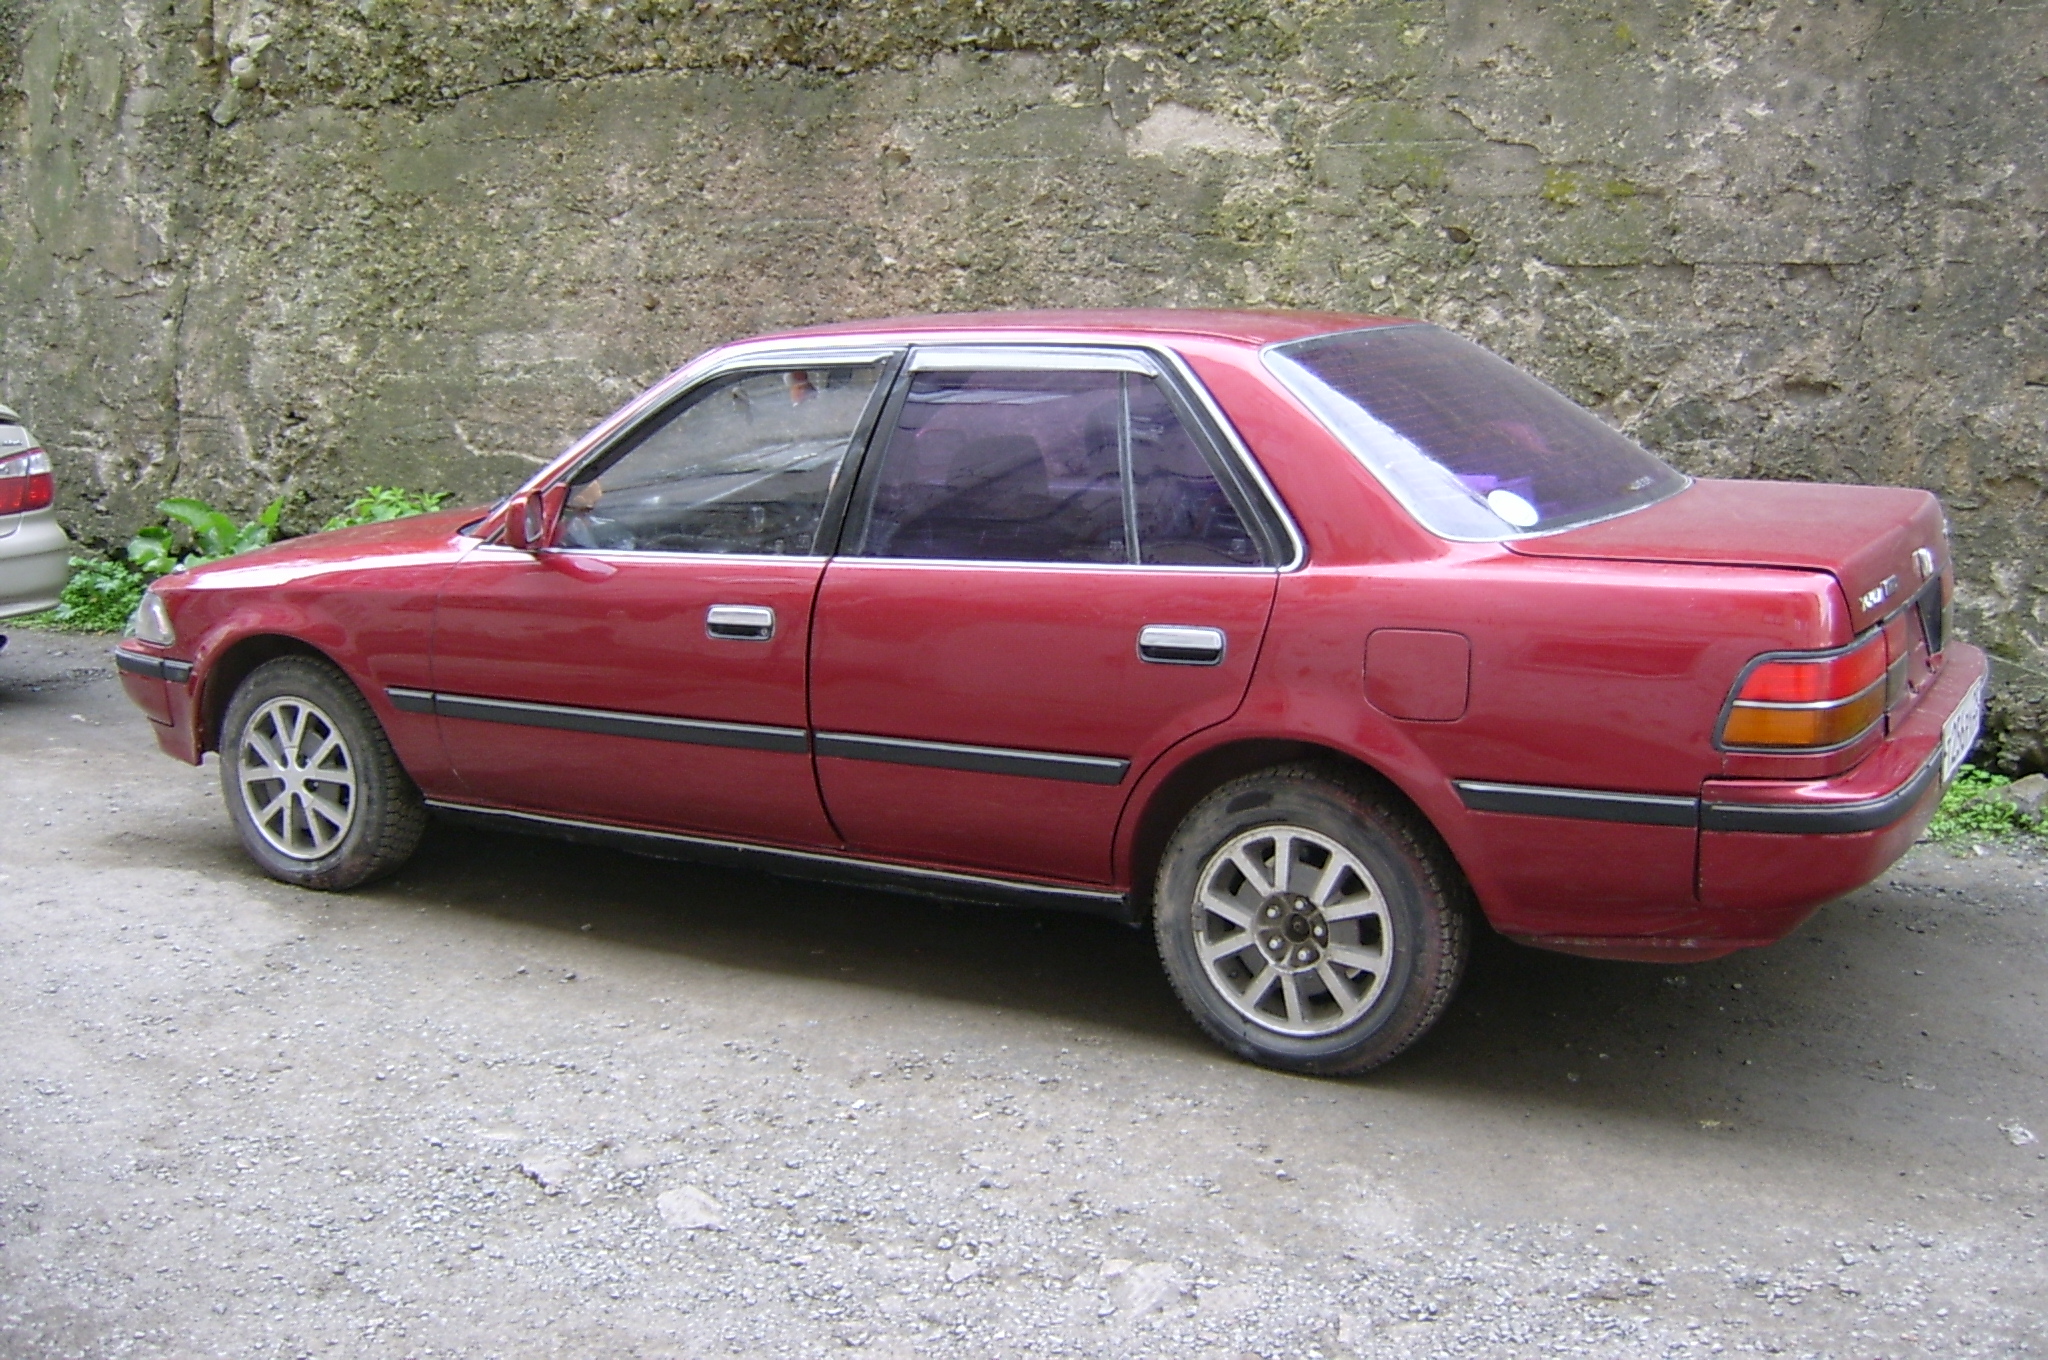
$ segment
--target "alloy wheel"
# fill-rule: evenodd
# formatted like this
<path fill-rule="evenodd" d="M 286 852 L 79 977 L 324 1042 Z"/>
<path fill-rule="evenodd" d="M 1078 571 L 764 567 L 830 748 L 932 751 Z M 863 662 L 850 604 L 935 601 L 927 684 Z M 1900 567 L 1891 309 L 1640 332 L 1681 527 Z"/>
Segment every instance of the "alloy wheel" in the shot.
<path fill-rule="evenodd" d="M 1384 991 L 1394 943 L 1391 913 L 1378 885 L 1358 857 L 1331 838 L 1299 824 L 1257 827 L 1232 837 L 1211 854 L 1200 870 L 1193 921 L 1198 957 L 1217 992 L 1242 1016 L 1269 1031 L 1310 1039 L 1335 1033 L 1356 1021 Z"/>
<path fill-rule="evenodd" d="M 314 861 L 329 855 L 347 837 L 356 815 L 356 777 L 351 753 L 334 720 L 318 706 L 300 697 L 281 696 L 262 703 L 242 728 L 236 759 L 243 800 L 256 830 L 273 849 L 298 861 Z"/>

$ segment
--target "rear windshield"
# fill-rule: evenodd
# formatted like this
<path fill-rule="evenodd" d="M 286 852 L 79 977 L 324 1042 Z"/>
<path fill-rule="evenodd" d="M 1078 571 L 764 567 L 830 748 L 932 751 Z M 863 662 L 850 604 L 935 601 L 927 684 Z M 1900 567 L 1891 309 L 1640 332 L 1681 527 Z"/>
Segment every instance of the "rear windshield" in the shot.
<path fill-rule="evenodd" d="M 1684 476 L 1545 384 L 1478 346 L 1429 324 L 1406 324 L 1329 335 L 1275 347 L 1265 355 L 1270 369 L 1432 533 L 1456 540 L 1495 541 L 1549 533 L 1616 516 L 1663 500 L 1690 484 Z"/>

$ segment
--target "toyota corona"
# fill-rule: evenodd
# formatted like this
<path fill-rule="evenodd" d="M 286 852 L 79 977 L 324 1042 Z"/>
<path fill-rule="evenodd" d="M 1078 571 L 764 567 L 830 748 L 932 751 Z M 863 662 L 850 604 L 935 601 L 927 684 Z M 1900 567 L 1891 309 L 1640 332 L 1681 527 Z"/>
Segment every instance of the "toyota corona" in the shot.
<path fill-rule="evenodd" d="M 1920 489 L 1691 479 L 1506 360 L 1430 324 L 1359 316 L 1166 310 L 962 315 L 822 326 L 727 344 L 686 365 L 608 418 L 498 504 L 300 538 L 157 581 L 116 661 L 164 750 L 190 763 L 213 751 L 239 840 L 267 874 L 308 888 L 345 889 L 403 865 L 431 815 L 853 885 L 1098 912 L 1154 931 L 1164 968 L 1198 1026 L 1240 1056 L 1300 1072 L 1362 1072 L 1411 1045 L 1450 1002 L 1477 930 L 1597 958 L 1683 962 L 1770 944 L 1895 861 L 1922 831 L 1978 731 L 1986 660 L 1949 632 L 1953 572 L 1941 506 Z"/>

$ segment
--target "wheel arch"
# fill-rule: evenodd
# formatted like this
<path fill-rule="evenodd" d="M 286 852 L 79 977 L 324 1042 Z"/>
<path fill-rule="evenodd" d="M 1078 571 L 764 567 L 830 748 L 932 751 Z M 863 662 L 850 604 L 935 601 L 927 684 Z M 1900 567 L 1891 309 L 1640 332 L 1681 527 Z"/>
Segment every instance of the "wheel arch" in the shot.
<path fill-rule="evenodd" d="M 1129 869 L 1131 920 L 1141 923 L 1150 920 L 1153 884 L 1167 843 L 1180 823 L 1204 796 L 1230 780 L 1275 766 L 1298 763 L 1322 764 L 1337 774 L 1364 781 L 1411 812 L 1420 826 L 1436 839 L 1469 888 L 1469 877 L 1439 827 L 1396 780 L 1360 756 L 1327 743 L 1280 737 L 1244 737 L 1191 753 L 1155 783 L 1131 818 L 1125 861 Z"/>
<path fill-rule="evenodd" d="M 284 656 L 299 655 L 322 661 L 347 674 L 332 656 L 302 639 L 284 634 L 256 633 L 235 640 L 213 659 L 204 673 L 197 704 L 196 749 L 201 753 L 218 750 L 220 726 L 232 696 L 249 674 L 268 661 Z"/>

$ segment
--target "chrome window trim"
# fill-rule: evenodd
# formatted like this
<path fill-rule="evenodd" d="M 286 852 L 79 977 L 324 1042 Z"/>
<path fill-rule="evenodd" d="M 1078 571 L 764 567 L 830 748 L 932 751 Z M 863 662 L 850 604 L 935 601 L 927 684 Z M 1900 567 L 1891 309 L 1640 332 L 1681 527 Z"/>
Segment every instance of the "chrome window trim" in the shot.
<path fill-rule="evenodd" d="M 842 349 L 784 342 L 743 342 L 700 357 L 652 387 L 602 423 L 512 494 L 516 495 L 572 480 L 587 466 L 608 456 L 622 440 L 631 438 L 643 422 L 701 386 L 739 373 L 768 372 L 795 367 L 853 367 L 887 363 L 905 353 L 907 345 L 850 345 Z M 663 556 L 697 560 L 746 557 L 786 560 L 820 559 L 824 555 L 813 552 L 801 554 L 634 552 L 634 557 Z M 841 454 L 820 509 L 821 521 L 829 514 L 849 464 L 857 460 L 856 437 Z M 886 367 L 870 397 L 871 403 L 853 432 L 857 438 L 879 410 L 872 402 L 885 400 L 894 375 Z M 553 546 L 542 551 L 587 551 Z"/>
<path fill-rule="evenodd" d="M 602 456 L 623 433 L 636 426 L 643 417 L 705 382 L 740 372 L 795 366 L 854 366 L 885 361 L 904 352 L 909 344 L 853 343 L 837 349 L 813 340 L 801 344 L 788 341 L 743 342 L 711 351 L 668 375 L 593 428 L 519 487 L 518 492 L 540 489 L 570 476 L 595 457 Z"/>
<path fill-rule="evenodd" d="M 1249 482 L 1240 491 L 1260 499 L 1280 528 L 1288 551 L 1280 563 L 1194 565 L 1188 569 L 1204 571 L 1296 571 L 1307 563 L 1306 541 L 1281 497 L 1211 393 L 1180 354 L 1169 346 L 1139 342 L 1094 344 L 1022 340 L 998 335 L 950 335 L 934 339 L 912 338 L 906 372 L 955 371 L 971 366 L 963 362 L 923 364 L 920 357 L 928 353 L 955 356 L 1016 356 L 1021 361 L 972 365 L 1006 371 L 1076 371 L 1075 357 L 1084 360 L 1078 371 L 1128 372 L 1165 381 L 1196 407 L 1205 426 L 1224 445 L 1219 451 Z M 1152 565 L 1141 563 L 1078 564 L 1132 569 Z M 977 565 L 1053 565 L 975 560 Z M 903 559 L 927 564 L 957 559 Z M 1101 367 L 1086 366 L 1090 359 L 1101 361 Z M 862 556 L 858 560 L 884 560 Z"/>
<path fill-rule="evenodd" d="M 910 350 L 913 364 L 920 352 L 1002 351 L 1033 356 L 1040 367 L 1053 367 L 1077 354 L 1123 359 L 1130 367 L 1106 370 L 1138 372 L 1171 380 L 1199 411 L 1280 527 L 1291 553 L 1280 563 L 1255 566 L 1199 566 L 1191 569 L 1209 571 L 1300 570 L 1307 562 L 1307 543 L 1285 502 L 1209 390 L 1178 351 L 1162 343 L 1083 343 L 1023 339 L 1012 332 L 914 332 L 885 340 L 852 335 L 841 345 L 814 337 L 742 341 L 711 351 L 672 373 L 582 437 L 519 488 L 526 492 L 554 483 L 602 453 L 645 414 L 682 395 L 695 385 L 737 371 L 807 363 L 819 366 L 876 363 Z M 739 558 L 742 554 L 658 554 L 693 559 Z M 752 555 L 798 561 L 796 555 Z"/>
<path fill-rule="evenodd" d="M 909 372 L 954 371 L 1063 372 L 1103 372 L 1130 373 L 1156 378 L 1164 376 L 1151 353 L 1143 348 L 1081 345 L 1066 346 L 1024 343 L 1020 344 L 922 344 L 914 346 L 908 367 Z"/>
<path fill-rule="evenodd" d="M 667 559 L 678 559 L 696 562 L 719 561 L 749 564 L 794 563 L 820 564 L 832 560 L 825 555 L 816 553 L 784 554 L 665 550 L 632 550 L 561 545 L 540 550 L 550 554 L 573 554 L 580 558 L 592 558 L 618 564 Z M 506 545 L 493 543 L 488 545 L 502 547 Z M 514 553 L 524 550 L 508 549 Z"/>
<path fill-rule="evenodd" d="M 741 371 L 791 365 L 850 367 L 882 362 L 909 349 L 913 368 L 922 352 L 1010 352 L 1030 357 L 1039 369 L 1056 369 L 1078 354 L 1103 359 L 1108 371 L 1171 379 L 1201 413 L 1258 496 L 1263 497 L 1290 550 L 1285 561 L 1248 567 L 1193 567 L 1202 571 L 1297 571 L 1309 562 L 1309 544 L 1274 484 L 1206 385 L 1179 351 L 1166 344 L 1090 344 L 1052 340 L 1024 340 L 1009 332 L 914 332 L 884 340 L 852 335 L 843 345 L 818 338 L 743 340 L 698 356 L 606 418 L 517 488 L 524 493 L 559 481 L 610 448 L 610 444 L 645 416 L 700 384 Z M 691 559 L 744 556 L 739 553 L 661 553 Z M 752 553 L 791 562 L 796 555 Z"/>
<path fill-rule="evenodd" d="M 845 554 L 830 559 L 831 565 L 860 564 L 910 569 L 940 567 L 983 570 L 1080 572 L 1089 571 L 1192 573 L 1206 574 L 1259 572 L 1274 574 L 1282 569 L 1270 565 L 1190 564 L 1156 564 L 1117 562 L 1037 562 L 1009 559 L 885 558 Z M 794 560 L 787 558 L 770 558 L 777 561 Z"/>

